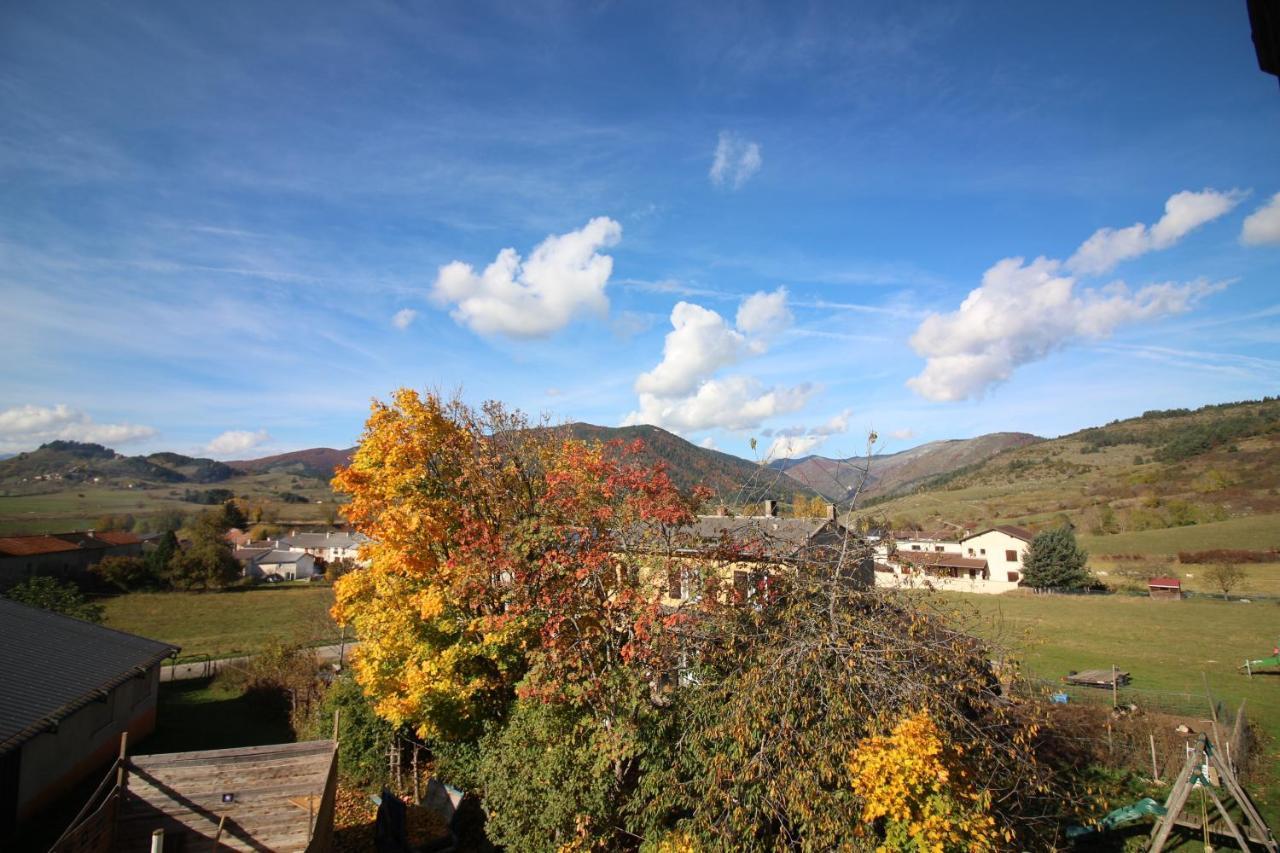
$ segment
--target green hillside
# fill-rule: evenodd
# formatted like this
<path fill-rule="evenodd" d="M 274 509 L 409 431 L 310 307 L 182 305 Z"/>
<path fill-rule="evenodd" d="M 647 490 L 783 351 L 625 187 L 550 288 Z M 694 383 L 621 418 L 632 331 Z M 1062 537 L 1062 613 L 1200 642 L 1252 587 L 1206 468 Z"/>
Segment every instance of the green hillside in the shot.
<path fill-rule="evenodd" d="M 1015 523 L 1037 528 L 1072 522 L 1092 553 L 1175 554 L 1179 551 L 1217 548 L 1262 549 L 1280 545 L 1280 399 L 1266 399 L 1187 410 L 1158 411 L 1000 453 L 985 461 L 927 481 L 907 495 L 865 502 L 862 513 L 890 522 L 897 529 L 917 529 L 945 535 L 998 523 Z"/>

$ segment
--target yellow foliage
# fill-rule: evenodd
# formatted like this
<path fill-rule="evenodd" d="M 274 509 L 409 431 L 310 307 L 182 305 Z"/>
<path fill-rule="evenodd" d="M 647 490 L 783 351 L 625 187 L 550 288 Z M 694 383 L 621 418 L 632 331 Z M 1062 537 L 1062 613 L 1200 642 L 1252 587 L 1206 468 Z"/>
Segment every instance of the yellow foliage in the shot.
<path fill-rule="evenodd" d="M 988 814 L 989 796 L 975 789 L 965 773 L 962 749 L 948 743 L 928 712 L 919 712 L 899 721 L 890 734 L 869 737 L 861 740 L 850 762 L 853 788 L 862 801 L 864 824 L 882 826 L 885 838 L 878 851 L 907 850 L 934 853 L 995 850 L 997 835 L 995 820 Z"/>

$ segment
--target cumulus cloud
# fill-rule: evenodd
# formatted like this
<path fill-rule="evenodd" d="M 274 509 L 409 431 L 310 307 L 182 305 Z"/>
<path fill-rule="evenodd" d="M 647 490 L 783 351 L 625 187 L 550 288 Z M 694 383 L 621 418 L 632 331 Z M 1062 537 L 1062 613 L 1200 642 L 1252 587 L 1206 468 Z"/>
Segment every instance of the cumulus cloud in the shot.
<path fill-rule="evenodd" d="M 89 415 L 62 403 L 51 407 L 24 405 L 0 411 L 0 450 L 11 452 L 33 449 L 39 445 L 54 440 L 70 440 L 103 444 L 112 447 L 154 437 L 158 432 L 152 427 L 133 424 L 96 424 Z"/>
<path fill-rule="evenodd" d="M 766 452 L 766 459 L 793 458 L 810 454 L 833 436 L 847 433 L 851 410 L 845 409 L 822 424 L 815 426 L 795 426 L 763 431 L 774 438 Z"/>
<path fill-rule="evenodd" d="M 665 337 L 662 361 L 652 369 L 637 377 L 635 385 L 640 407 L 625 418 L 625 424 L 649 423 L 677 431 L 695 431 L 708 428 L 746 429 L 758 426 L 764 419 L 800 409 L 814 392 L 812 385 L 765 388 L 758 380 L 747 376 L 712 377 L 720 370 L 767 351 L 770 341 L 792 323 L 785 287 L 769 293 L 757 292 L 741 302 L 733 324 L 720 314 L 697 304 L 681 301 L 671 311 L 672 330 Z"/>
<path fill-rule="evenodd" d="M 717 186 L 730 186 L 735 189 L 742 187 L 761 168 L 763 163 L 761 147 L 758 143 L 746 140 L 727 131 L 721 131 L 719 136 L 709 173 L 710 180 Z"/>
<path fill-rule="evenodd" d="M 717 427 L 732 430 L 745 430 L 755 427 L 768 418 L 797 411 L 804 406 L 818 389 L 808 382 L 794 387 L 766 387 L 754 377 L 737 375 L 703 381 L 692 394 L 685 396 L 665 397 L 649 393 L 639 394 L 639 409 L 627 416 L 623 425 L 654 424 L 678 432 L 693 432 Z"/>
<path fill-rule="evenodd" d="M 1280 244 L 1280 193 L 1276 193 L 1268 202 L 1244 219 L 1240 240 L 1245 245 Z"/>
<path fill-rule="evenodd" d="M 482 335 L 497 334 L 520 338 L 545 337 L 566 326 L 583 312 L 606 316 L 610 304 L 604 290 L 612 273 L 613 257 L 598 252 L 602 248 L 616 245 L 621 238 L 622 226 L 608 217 L 596 217 L 579 230 L 547 237 L 524 260 L 512 247 L 501 250 L 494 261 L 479 274 L 468 264 L 457 260 L 440 267 L 430 296 L 438 306 L 453 305 L 452 318 Z"/>
<path fill-rule="evenodd" d="M 916 432 L 910 428 L 905 428 L 903 429 L 895 430 L 890 432 L 889 435 L 890 439 L 905 441 L 915 438 Z"/>
<path fill-rule="evenodd" d="M 786 304 L 787 292 L 783 287 L 771 293 L 756 292 L 740 304 L 733 328 L 718 312 L 683 300 L 675 305 L 670 318 L 673 329 L 665 338 L 662 361 L 654 368 L 638 377 L 634 386 L 637 392 L 667 397 L 691 393 L 699 383 L 719 369 L 736 363 L 748 356 L 765 352 L 771 339 L 790 325 L 792 318 Z"/>
<path fill-rule="evenodd" d="M 404 308 L 397 312 L 393 317 L 391 322 L 396 329 L 405 330 L 412 324 L 416 317 L 418 312 L 410 308 Z"/>
<path fill-rule="evenodd" d="M 1248 193 L 1239 190 L 1221 191 L 1206 189 L 1200 192 L 1184 191 L 1175 194 L 1166 201 L 1164 215 L 1151 227 L 1138 223 L 1123 229 L 1101 228 L 1086 240 L 1066 262 L 1066 270 L 1077 275 L 1095 275 L 1107 272 L 1121 262 L 1153 251 L 1170 247 L 1192 230 L 1227 213 L 1237 205 Z"/>
<path fill-rule="evenodd" d="M 1152 284 L 1133 291 L 1120 281 L 1098 289 L 1078 289 L 1076 278 L 1063 272 L 1061 261 L 1040 257 L 1028 264 L 1021 257 L 1002 260 L 985 272 L 981 286 L 971 292 L 955 313 L 929 315 L 909 341 L 917 353 L 928 359 L 924 371 L 906 384 L 928 400 L 951 401 L 979 396 L 993 385 L 1009 378 L 1016 367 L 1042 358 L 1078 338 L 1102 339 L 1121 325 L 1186 312 L 1202 297 L 1221 289 L 1225 285 L 1199 281 L 1186 284 Z"/>
<path fill-rule="evenodd" d="M 249 431 L 245 430 L 229 430 L 217 436 L 203 448 L 204 452 L 217 456 L 236 456 L 256 448 L 270 440 L 270 436 L 266 430 Z"/>
<path fill-rule="evenodd" d="M 699 446 L 706 449 L 719 450 L 712 436 L 706 436 L 699 444 Z"/>

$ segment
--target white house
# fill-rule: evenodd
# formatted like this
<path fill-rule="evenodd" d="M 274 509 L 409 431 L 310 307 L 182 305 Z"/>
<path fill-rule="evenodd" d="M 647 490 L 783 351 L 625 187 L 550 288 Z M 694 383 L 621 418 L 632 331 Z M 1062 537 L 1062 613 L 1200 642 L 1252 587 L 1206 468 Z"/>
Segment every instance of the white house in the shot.
<path fill-rule="evenodd" d="M 296 580 L 309 579 L 315 575 L 315 557 L 307 553 L 268 547 L 247 547 L 236 549 L 235 555 L 244 568 L 244 576 L 260 579 L 274 577 L 283 580 Z"/>
<path fill-rule="evenodd" d="M 959 543 L 963 556 L 970 558 L 986 558 L 993 578 L 1016 584 L 1022 580 L 1022 565 L 1025 552 L 1035 535 L 1028 530 L 1012 525 L 1000 525 L 960 539 Z"/>
<path fill-rule="evenodd" d="M 1026 548 L 1034 536 L 1031 532 L 1019 527 L 1006 525 L 991 528 L 955 541 L 909 538 L 885 542 L 876 548 L 876 585 L 883 587 L 912 587 L 928 585 L 935 588 L 978 593 L 1001 593 L 1017 589 L 1022 579 L 1022 564 Z"/>
<path fill-rule="evenodd" d="M 359 552 L 360 546 L 371 540 L 362 533 L 350 533 L 342 531 L 328 531 L 320 533 L 300 533 L 293 531 L 290 536 L 279 538 L 279 545 L 291 551 L 305 553 L 328 563 L 343 559 L 348 559 L 360 563 Z"/>

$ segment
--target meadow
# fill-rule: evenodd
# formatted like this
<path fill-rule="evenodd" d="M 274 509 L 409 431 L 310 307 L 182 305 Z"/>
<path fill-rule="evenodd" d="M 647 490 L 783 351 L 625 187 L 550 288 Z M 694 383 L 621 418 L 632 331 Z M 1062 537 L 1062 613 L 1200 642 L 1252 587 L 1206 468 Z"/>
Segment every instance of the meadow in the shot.
<path fill-rule="evenodd" d="M 0 535 L 69 531 L 93 528 L 101 516 L 131 514 L 144 525 L 147 518 L 162 512 L 175 510 L 188 515 L 196 514 L 210 507 L 181 499 L 186 489 L 227 488 L 250 503 L 262 507 L 266 522 L 312 524 L 326 522 L 338 506 L 326 482 L 317 479 L 280 473 L 268 473 L 238 477 L 214 484 L 168 484 L 146 488 L 131 488 L 118 484 L 66 483 L 54 488 L 49 484 L 10 485 L 0 491 Z M 308 503 L 287 503 L 279 498 L 287 491 L 307 498 Z"/>
<path fill-rule="evenodd" d="M 257 652 L 276 639 L 311 644 L 338 638 L 339 630 L 328 613 L 333 601 L 333 588 L 326 584 L 295 583 L 246 587 L 216 592 L 175 592 L 135 593 L 101 599 L 105 609 L 105 624 L 112 628 L 172 643 L 181 647 L 180 660 L 203 657 L 224 657 Z"/>
<path fill-rule="evenodd" d="M 1271 768 L 1253 783 L 1260 808 L 1273 824 L 1280 820 L 1280 674 L 1258 675 L 1251 679 L 1237 669 L 1246 657 L 1265 657 L 1280 640 L 1280 604 L 1273 602 L 1246 603 L 1202 598 L 1179 601 L 1160 601 L 1134 596 L 1046 596 L 1017 592 L 999 596 L 949 593 L 929 597 L 932 602 L 965 623 L 975 633 L 1007 649 L 1028 674 L 1048 682 L 1057 682 L 1070 671 L 1116 666 L 1132 674 L 1131 690 L 1120 689 L 1121 701 L 1142 702 L 1146 691 L 1157 691 L 1172 709 L 1183 708 L 1207 718 L 1211 712 L 1208 694 L 1234 711 L 1244 699 L 1248 717 L 1264 735 L 1258 767 Z"/>

